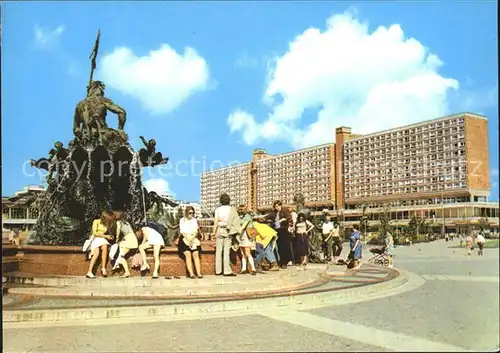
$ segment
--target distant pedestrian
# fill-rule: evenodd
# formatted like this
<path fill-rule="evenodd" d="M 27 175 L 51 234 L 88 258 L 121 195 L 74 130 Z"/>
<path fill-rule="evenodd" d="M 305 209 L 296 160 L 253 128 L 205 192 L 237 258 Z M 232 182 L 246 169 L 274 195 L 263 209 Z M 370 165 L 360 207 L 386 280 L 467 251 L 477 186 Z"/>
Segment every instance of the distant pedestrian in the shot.
<path fill-rule="evenodd" d="M 485 238 L 483 234 L 483 231 L 480 231 L 477 236 L 476 241 L 479 251 L 478 249 L 478 254 L 479 256 L 483 256 L 483 251 L 485 243 Z"/>
<path fill-rule="evenodd" d="M 385 251 L 388 257 L 388 261 L 389 261 L 388 267 L 392 268 L 393 266 L 394 245 L 394 242 L 392 234 L 388 231 L 386 231 L 386 235 L 384 240 L 385 244 Z"/>
<path fill-rule="evenodd" d="M 20 234 L 19 230 L 15 230 L 13 234 L 12 243 L 15 246 L 20 246 Z"/>
<path fill-rule="evenodd" d="M 472 252 L 473 248 L 473 239 L 471 235 L 468 235 L 465 240 L 467 251 L 468 255 L 470 256 Z"/>

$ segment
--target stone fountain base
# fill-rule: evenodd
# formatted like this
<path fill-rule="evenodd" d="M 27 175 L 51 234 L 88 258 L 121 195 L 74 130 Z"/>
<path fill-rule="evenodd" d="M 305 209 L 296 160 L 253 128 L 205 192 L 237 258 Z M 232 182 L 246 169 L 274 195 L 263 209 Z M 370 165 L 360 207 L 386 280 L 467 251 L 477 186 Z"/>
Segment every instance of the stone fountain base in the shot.
<path fill-rule="evenodd" d="M 2 248 L 2 272 L 5 274 L 16 272 L 20 272 L 36 276 L 48 276 L 52 275 L 57 276 L 83 276 L 87 273 L 89 264 L 87 253 L 81 252 L 81 247 L 70 246 L 27 245 L 19 247 L 7 245 Z M 177 247 L 171 246 L 162 249 L 160 256 L 160 276 L 186 276 L 186 271 L 185 262 L 180 258 Z M 206 275 L 215 274 L 215 247 L 214 242 L 202 242 L 201 266 L 202 268 L 202 273 Z M 232 256 L 232 265 L 234 273 L 240 272 L 241 265 L 236 256 Z M 153 268 L 154 261 L 152 250 L 147 251 L 148 259 L 151 268 Z M 131 269 L 132 276 L 140 276 L 139 269 Z M 95 268 L 97 276 L 100 276 L 100 259 Z M 111 264 L 108 260 L 107 271 L 111 277 Z M 119 276 L 123 273 L 119 271 L 112 276 Z M 131 263 L 131 259 L 129 258 L 129 267 Z"/>

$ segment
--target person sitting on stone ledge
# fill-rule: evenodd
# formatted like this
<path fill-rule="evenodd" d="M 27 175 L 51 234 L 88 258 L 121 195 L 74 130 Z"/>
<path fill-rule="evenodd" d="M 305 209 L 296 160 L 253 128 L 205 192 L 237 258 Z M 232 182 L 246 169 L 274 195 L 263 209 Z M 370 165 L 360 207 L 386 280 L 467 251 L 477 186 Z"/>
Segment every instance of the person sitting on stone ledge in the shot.
<path fill-rule="evenodd" d="M 154 229 L 150 227 L 145 226 L 137 229 L 136 233 L 137 237 L 142 237 L 143 239 L 141 245 L 139 246 L 139 250 L 142 256 L 143 262 L 141 269 L 141 273 L 150 272 L 150 267 L 147 262 L 147 259 L 145 251 L 148 249 L 153 248 L 154 258 L 154 270 L 152 276 L 153 280 L 159 278 L 160 254 L 161 248 L 165 246 L 164 240 L 161 234 Z"/>
<path fill-rule="evenodd" d="M 199 225 L 197 219 L 194 217 L 195 211 L 192 206 L 188 206 L 185 210 L 184 217 L 180 219 L 179 226 L 180 236 L 178 239 L 178 249 L 184 258 L 189 278 L 193 279 L 198 278 L 204 278 L 201 274 L 200 254 L 201 250 L 201 243 L 199 239 Z M 195 269 L 197 276 L 193 271 L 193 261 Z"/>
<path fill-rule="evenodd" d="M 128 264 L 126 258 L 126 256 L 130 251 L 138 248 L 138 241 L 135 233 L 130 223 L 123 216 L 123 211 L 118 210 L 113 212 L 118 226 L 120 230 L 120 233 L 117 238 L 117 243 L 119 247 L 119 253 L 118 258 L 112 270 L 113 271 L 119 270 L 120 266 L 125 270 L 124 274 L 120 277 L 125 278 L 130 277 L 130 272 Z"/>
<path fill-rule="evenodd" d="M 116 223 L 114 216 L 111 212 L 104 211 L 101 215 L 101 218 L 93 221 L 92 228 L 92 235 L 93 239 L 90 245 L 91 259 L 86 277 L 89 278 L 95 278 L 94 271 L 94 266 L 100 254 L 101 256 L 101 273 L 103 277 L 107 277 L 106 265 L 107 261 L 109 241 L 111 241 L 120 234 L 120 227 Z M 116 235 L 109 234 L 109 230 L 113 229 L 116 231 Z"/>

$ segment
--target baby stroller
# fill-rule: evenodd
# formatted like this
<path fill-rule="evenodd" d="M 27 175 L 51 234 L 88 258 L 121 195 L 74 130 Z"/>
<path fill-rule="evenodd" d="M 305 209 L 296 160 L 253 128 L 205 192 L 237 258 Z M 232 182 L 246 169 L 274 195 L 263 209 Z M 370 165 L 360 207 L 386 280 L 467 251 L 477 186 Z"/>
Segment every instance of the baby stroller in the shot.
<path fill-rule="evenodd" d="M 381 247 L 379 248 L 371 248 L 370 251 L 374 256 L 368 260 L 368 262 L 373 264 L 387 267 L 389 264 L 389 260 L 387 255 L 385 251 L 385 247 Z"/>

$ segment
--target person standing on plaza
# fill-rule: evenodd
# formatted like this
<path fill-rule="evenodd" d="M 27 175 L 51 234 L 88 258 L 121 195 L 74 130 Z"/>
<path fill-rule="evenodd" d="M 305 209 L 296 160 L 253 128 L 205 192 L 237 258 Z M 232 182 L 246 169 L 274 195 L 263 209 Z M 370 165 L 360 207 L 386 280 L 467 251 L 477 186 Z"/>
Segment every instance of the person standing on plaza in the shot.
<path fill-rule="evenodd" d="M 358 269 L 361 267 L 360 260 L 362 257 L 362 249 L 361 236 L 358 225 L 353 225 L 351 231 L 349 241 L 350 239 L 350 250 L 349 259 L 352 260 L 353 264 L 353 269 Z"/>
<path fill-rule="evenodd" d="M 85 276 L 88 278 L 93 278 L 97 277 L 93 273 L 94 266 L 100 254 L 101 256 L 101 273 L 103 277 L 107 277 L 107 273 L 106 268 L 108 252 L 108 247 L 115 237 L 119 237 L 120 229 L 117 225 L 114 216 L 111 212 L 103 211 L 100 218 L 93 221 L 91 234 L 92 240 L 90 244 L 91 258 L 87 275 Z M 117 234 L 110 234 L 111 230 L 115 230 Z"/>
<path fill-rule="evenodd" d="M 386 231 L 385 237 L 384 239 L 385 247 L 385 251 L 388 257 L 388 261 L 389 261 L 388 267 L 392 268 L 393 266 L 394 246 L 394 240 L 392 235 L 390 231 Z"/>
<path fill-rule="evenodd" d="M 184 217 L 180 219 L 179 226 L 180 237 L 178 240 L 178 247 L 179 251 L 184 257 L 188 273 L 190 279 L 203 278 L 201 271 L 200 255 L 201 249 L 201 242 L 199 238 L 199 225 L 197 220 L 195 217 L 195 209 L 191 206 L 187 206 L 185 210 Z M 197 275 L 194 274 L 193 269 L 193 261 L 195 269 Z"/>
<path fill-rule="evenodd" d="M 337 259 L 341 256 L 343 246 L 342 241 L 340 234 L 340 226 L 336 219 L 335 221 L 334 219 L 334 225 L 332 239 L 333 237 L 333 248 L 332 246 L 333 254 L 333 263 L 336 263 Z"/>
<path fill-rule="evenodd" d="M 277 243 L 278 250 L 279 264 L 282 269 L 286 269 L 289 262 L 293 260 L 293 258 L 290 246 L 290 238 L 289 227 L 292 223 L 292 218 L 290 213 L 287 208 L 283 208 L 281 201 L 278 200 L 273 203 L 273 211 L 267 215 L 267 220 L 271 222 L 272 226 L 276 231 L 278 236 Z"/>
<path fill-rule="evenodd" d="M 237 276 L 232 271 L 230 259 L 230 254 L 232 243 L 232 237 L 238 235 L 240 232 L 240 222 L 237 211 L 234 206 L 230 206 L 230 198 L 228 194 L 224 193 L 220 197 L 220 202 L 221 206 L 216 209 L 214 219 L 213 236 L 216 240 L 216 260 L 215 269 L 216 275 L 233 276 Z"/>
<path fill-rule="evenodd" d="M 290 241 L 290 246 L 292 254 L 292 258 L 291 265 L 295 264 L 301 260 L 297 258 L 295 254 L 295 227 L 297 220 L 298 216 L 297 212 L 295 212 L 294 208 L 290 207 L 289 210 L 292 220 L 292 222 L 289 227 Z"/>
<path fill-rule="evenodd" d="M 472 252 L 473 248 L 473 238 L 471 234 L 470 234 L 466 237 L 465 241 L 468 255 L 470 256 Z"/>
<path fill-rule="evenodd" d="M 310 232 L 314 229 L 314 225 L 309 221 L 308 221 L 303 213 L 299 213 L 297 219 L 295 226 L 295 251 L 296 259 L 300 261 L 300 269 L 304 269 L 308 262 L 309 248 L 309 240 Z"/>
<path fill-rule="evenodd" d="M 142 242 L 139 247 L 139 251 L 142 257 L 143 265 L 142 263 L 141 272 L 146 272 L 150 270 L 149 264 L 147 263 L 146 250 L 153 248 L 154 260 L 154 268 L 152 276 L 153 280 L 159 278 L 160 258 L 160 254 L 161 248 L 165 246 L 165 242 L 162 236 L 159 232 L 154 229 L 150 227 L 145 226 L 137 229 L 136 234 L 137 237 L 142 237 Z"/>
<path fill-rule="evenodd" d="M 112 270 L 113 271 L 118 270 L 121 265 L 124 270 L 124 274 L 120 277 L 125 278 L 131 277 L 130 270 L 126 259 L 126 255 L 132 250 L 138 249 L 138 241 L 134 231 L 131 225 L 125 218 L 122 211 L 113 211 L 117 224 L 117 228 L 119 226 L 120 232 L 117 238 L 117 243 L 119 247 L 119 253 L 118 258 L 115 265 Z"/>
<path fill-rule="evenodd" d="M 335 227 L 331 216 L 325 213 L 324 216 L 324 220 L 322 226 L 321 225 L 322 231 L 322 235 L 324 254 L 325 261 L 329 262 L 333 262 L 334 257 L 333 242 L 333 233 Z"/>
<path fill-rule="evenodd" d="M 252 258 L 251 250 L 253 241 L 249 234 L 249 229 L 253 228 L 253 219 L 245 205 L 240 205 L 238 208 L 238 213 L 240 216 L 240 223 L 242 230 L 238 237 L 241 260 L 242 265 L 240 274 L 244 274 L 249 273 L 255 276 L 256 272 L 253 256 Z M 250 267 L 250 272 L 247 268 L 247 263 Z"/>
<path fill-rule="evenodd" d="M 483 230 L 481 229 L 478 234 L 476 238 L 476 243 L 478 247 L 478 254 L 479 256 L 483 256 L 483 251 L 485 243 L 485 238 L 483 234 Z"/>

